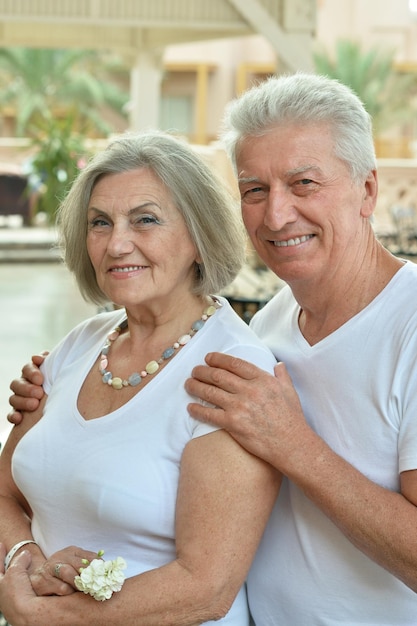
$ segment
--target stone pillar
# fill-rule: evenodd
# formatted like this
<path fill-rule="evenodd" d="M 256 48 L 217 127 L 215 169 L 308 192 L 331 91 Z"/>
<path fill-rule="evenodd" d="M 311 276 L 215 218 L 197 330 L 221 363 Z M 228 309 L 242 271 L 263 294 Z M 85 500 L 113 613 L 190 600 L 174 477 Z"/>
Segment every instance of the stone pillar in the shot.
<path fill-rule="evenodd" d="M 163 71 L 162 54 L 154 51 L 143 50 L 138 53 L 134 61 L 131 71 L 130 98 L 129 112 L 130 120 L 130 130 L 135 131 L 159 128 L 160 89 Z"/>

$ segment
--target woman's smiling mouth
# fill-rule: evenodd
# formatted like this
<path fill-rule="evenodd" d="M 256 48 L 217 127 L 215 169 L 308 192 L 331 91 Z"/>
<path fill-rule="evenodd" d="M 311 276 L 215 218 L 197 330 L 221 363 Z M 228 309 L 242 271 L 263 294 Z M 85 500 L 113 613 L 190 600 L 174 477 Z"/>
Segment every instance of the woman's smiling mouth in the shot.
<path fill-rule="evenodd" d="M 136 271 L 147 268 L 145 267 L 147 266 L 138 266 L 134 266 L 120 267 L 110 268 L 110 272 L 123 273 L 127 273 L 132 271 Z"/>

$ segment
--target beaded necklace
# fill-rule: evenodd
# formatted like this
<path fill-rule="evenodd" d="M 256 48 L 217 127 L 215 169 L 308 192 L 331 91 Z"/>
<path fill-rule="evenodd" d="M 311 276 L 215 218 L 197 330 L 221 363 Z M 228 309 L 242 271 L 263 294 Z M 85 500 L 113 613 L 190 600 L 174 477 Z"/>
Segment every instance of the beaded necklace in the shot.
<path fill-rule="evenodd" d="M 102 382 L 110 386 L 114 389 L 119 390 L 125 387 L 130 386 L 134 387 L 140 384 L 144 378 L 157 372 L 163 362 L 171 358 L 183 345 L 187 344 L 198 331 L 203 327 L 205 323 L 215 312 L 221 305 L 218 301 L 213 299 L 213 304 L 209 305 L 204 311 L 200 319 L 196 320 L 191 326 L 191 329 L 185 334 L 179 337 L 177 341 L 171 346 L 165 349 L 161 356 L 158 360 L 152 360 L 148 362 L 143 371 L 139 373 L 135 372 L 130 375 L 126 380 L 119 377 L 113 377 L 112 372 L 108 370 L 108 356 L 111 344 L 114 341 L 119 337 L 120 333 L 128 327 L 128 319 L 123 320 L 108 336 L 105 343 L 101 351 L 99 369 L 102 378 Z"/>

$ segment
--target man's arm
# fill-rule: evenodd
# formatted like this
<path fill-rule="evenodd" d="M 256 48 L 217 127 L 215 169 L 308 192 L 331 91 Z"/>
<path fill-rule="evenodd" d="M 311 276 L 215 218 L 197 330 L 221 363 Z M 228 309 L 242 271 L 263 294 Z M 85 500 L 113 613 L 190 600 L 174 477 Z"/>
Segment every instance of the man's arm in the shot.
<path fill-rule="evenodd" d="M 13 409 L 9 413 L 7 417 L 8 421 L 13 424 L 19 424 L 23 418 L 23 412 L 32 412 L 38 409 L 40 401 L 44 394 L 42 386 L 43 382 L 43 376 L 39 369 L 45 358 L 48 353 L 44 352 L 39 355 L 32 356 L 32 361 L 26 364 L 22 369 L 22 377 L 12 380 L 10 387 L 14 395 L 10 396 L 9 402 Z"/>
<path fill-rule="evenodd" d="M 417 592 L 417 470 L 401 474 L 401 493 L 392 492 L 371 481 L 333 451 L 310 427 L 305 420 L 299 399 L 284 364 L 277 364 L 274 378 L 248 362 L 215 352 L 205 358 L 210 367 L 200 366 L 193 369 L 193 378 L 186 382 L 186 391 L 210 404 L 191 403 L 188 411 L 195 418 L 224 428 L 247 450 L 265 460 L 295 483 L 316 506 L 323 511 L 353 544 L 370 558 Z"/>

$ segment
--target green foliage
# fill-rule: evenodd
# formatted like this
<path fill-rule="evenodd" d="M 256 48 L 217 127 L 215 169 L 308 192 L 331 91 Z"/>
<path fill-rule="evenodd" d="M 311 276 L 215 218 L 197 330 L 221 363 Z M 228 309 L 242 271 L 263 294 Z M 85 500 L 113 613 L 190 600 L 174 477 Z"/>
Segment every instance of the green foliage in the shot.
<path fill-rule="evenodd" d="M 52 117 L 43 120 L 33 131 L 32 145 L 37 149 L 35 155 L 31 162 L 31 170 L 30 179 L 31 183 L 36 189 L 36 212 L 43 212 L 47 215 L 48 221 L 52 225 L 55 221 L 56 211 L 59 204 L 75 178 L 84 159 L 88 158 L 84 135 L 73 131 L 73 119 L 70 115 L 65 119 L 56 119 Z"/>
<path fill-rule="evenodd" d="M 96 51 L 77 50 L 13 48 L 0 48 L 0 109 L 10 105 L 16 110 L 16 134 L 21 137 L 30 132 L 30 127 L 35 127 L 53 114 L 64 115 L 69 108 L 73 111 L 74 123 L 90 131 L 97 131 L 105 136 L 112 130 L 103 119 L 99 112 L 100 107 L 108 106 L 120 115 L 124 117 L 124 106 L 128 100 L 128 95 L 112 78 L 113 70 L 107 68 L 106 59 Z"/>
<path fill-rule="evenodd" d="M 103 109 L 108 108 L 125 118 L 124 108 L 128 100 L 128 94 L 118 85 L 126 83 L 127 69 L 114 57 L 109 57 L 103 52 L 83 50 L 39 49 L 19 48 L 0 48 L 0 111 L 6 107 L 12 107 L 16 115 L 16 135 L 29 137 L 35 150 L 30 181 L 36 189 L 36 212 L 45 212 L 50 223 L 54 223 L 57 206 L 78 171 L 77 163 L 80 157 L 86 156 L 85 137 L 98 134 L 106 137 L 112 130 L 102 116 Z"/>
<path fill-rule="evenodd" d="M 352 88 L 362 101 L 365 107 L 372 117 L 376 134 L 388 129 L 396 124 L 411 121 L 415 116 L 416 110 L 415 97 L 417 90 L 417 74 L 401 74 L 395 67 L 395 52 L 375 47 L 365 50 L 356 42 L 348 40 L 341 40 L 337 42 L 334 54 L 329 53 L 324 49 L 317 49 L 313 54 L 316 72 L 336 79 Z"/>

